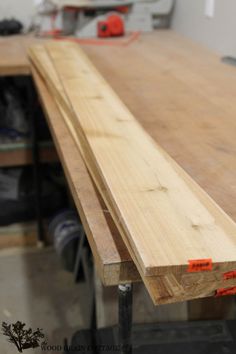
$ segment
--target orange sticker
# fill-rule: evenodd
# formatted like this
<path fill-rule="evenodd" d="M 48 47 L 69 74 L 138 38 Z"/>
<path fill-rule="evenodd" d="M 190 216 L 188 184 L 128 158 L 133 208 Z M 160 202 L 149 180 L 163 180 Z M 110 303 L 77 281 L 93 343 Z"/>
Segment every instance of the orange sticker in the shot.
<path fill-rule="evenodd" d="M 216 295 L 216 297 L 230 295 L 235 295 L 236 293 L 236 285 L 235 287 L 227 288 L 221 288 L 217 290 L 216 291 L 215 297 Z"/>
<path fill-rule="evenodd" d="M 207 271 L 211 271 L 212 269 L 212 259 L 202 259 L 198 260 L 189 260 L 189 265 L 187 271 L 190 272 L 196 272 Z"/>
<path fill-rule="evenodd" d="M 236 278 L 236 270 L 232 271 L 230 271 L 223 274 L 224 281 L 225 280 Z"/>

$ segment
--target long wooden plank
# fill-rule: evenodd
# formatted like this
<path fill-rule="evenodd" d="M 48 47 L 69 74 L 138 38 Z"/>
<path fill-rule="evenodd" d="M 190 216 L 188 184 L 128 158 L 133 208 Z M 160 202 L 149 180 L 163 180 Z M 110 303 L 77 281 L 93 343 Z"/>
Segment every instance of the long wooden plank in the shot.
<path fill-rule="evenodd" d="M 97 165 L 120 219 L 126 231 L 144 274 L 149 275 L 165 274 L 169 272 L 177 272 L 186 271 L 189 259 L 213 258 L 214 268 L 219 268 L 225 262 L 235 265 L 235 224 L 202 190 L 200 195 L 199 190 L 193 182 L 186 183 L 186 176 L 162 150 L 146 135 L 126 108 L 118 99 L 88 60 L 84 54 L 74 44 L 52 44 L 46 46 L 77 118 L 76 122 L 78 131 L 83 132 L 94 155 Z"/>
<path fill-rule="evenodd" d="M 175 281 L 175 294 L 169 286 L 169 282 L 165 282 L 165 277 L 159 277 L 158 279 L 155 277 L 142 277 L 155 304 L 168 303 L 179 301 L 183 301 L 185 298 L 183 297 L 184 293 L 182 286 Z M 50 61 L 45 52 L 40 50 L 41 60 L 43 57 L 43 60 L 46 65 L 46 71 L 42 70 L 41 72 L 46 80 L 50 77 L 53 82 L 56 83 L 57 90 L 61 92 L 62 96 L 61 95 L 62 100 L 65 100 L 64 93 L 63 89 L 58 79 L 55 71 Z M 78 149 L 84 158 L 84 153 L 81 145 L 78 139 L 77 140 L 76 132 L 68 117 L 62 107 L 58 103 L 58 108 L 73 138 Z M 126 239 L 126 245 L 132 255 L 133 252 L 132 249 Z M 95 179 L 100 181 L 99 186 L 101 187 L 102 182 L 100 180 L 98 175 L 92 175 Z M 125 234 L 119 223 L 118 228 L 122 234 Z M 89 232 L 88 235 L 93 239 L 93 234 Z M 105 191 L 105 187 L 104 185 L 100 191 Z M 86 156 L 85 160 L 88 164 L 88 156 Z M 101 242 L 101 238 L 98 242 L 98 247 Z M 93 173 L 94 169 L 90 169 L 90 172 Z M 98 250 L 101 252 L 103 248 L 103 242 L 102 244 L 102 249 Z M 96 251 L 95 253 L 95 259 L 97 258 Z M 61 146 L 62 142 L 61 140 L 59 146 Z M 106 200 L 110 204 L 110 200 Z M 133 258 L 136 256 L 133 253 Z M 186 299 L 188 299 L 187 294 L 186 295 Z M 138 263 L 135 264 L 139 267 Z M 46 72 L 49 75 L 45 75 Z M 90 167 L 91 168 L 91 165 L 87 165 Z M 65 101 L 69 104 L 67 100 Z M 117 241 L 115 242 L 119 241 L 116 237 Z M 57 100 L 61 102 L 63 101 Z M 111 222 L 110 220 L 109 226 Z M 113 215 L 114 217 L 114 210 Z M 83 201 L 83 195 L 82 198 Z"/>
<path fill-rule="evenodd" d="M 164 278 L 159 278 L 157 282 L 156 277 L 143 277 L 146 285 L 153 299 L 156 304 L 171 302 L 176 301 L 173 293 L 169 291 L 164 283 Z M 59 110 L 64 119 L 71 134 L 80 152 L 84 156 L 83 150 L 81 145 L 77 139 L 75 131 L 63 109 L 59 106 Z M 100 252 L 102 252 L 103 246 L 104 246 L 100 239 L 97 246 L 102 245 L 102 249 L 98 246 L 98 252 L 94 254 L 95 258 L 101 258 Z M 100 181 L 99 186 L 101 187 L 102 182 L 100 180 L 99 176 L 93 173 L 93 168 L 91 168 L 91 165 L 87 165 L 90 167 L 90 171 L 93 175 L 95 181 Z M 87 231 L 88 235 L 91 245 L 94 245 L 91 241 L 94 239 L 94 235 L 91 231 Z M 135 257 L 129 244 L 126 239 L 126 245 L 132 255 L 133 260 Z M 117 230 L 113 224 L 112 220 L 109 220 L 108 225 L 109 229 L 111 228 Z M 115 235 L 116 243 L 122 243 L 122 239 L 120 239 Z M 128 279 L 129 272 L 121 273 L 124 278 L 124 273 Z M 118 225 L 120 232 L 124 234 L 124 232 L 121 227 L 121 225 Z M 50 74 L 54 73 L 53 72 L 53 68 L 50 68 Z M 111 241 L 106 243 L 110 249 L 109 243 L 113 240 L 108 240 Z M 135 278 L 139 279 L 137 274 L 135 272 Z M 103 193 L 105 190 L 105 186 L 102 186 Z M 110 201 L 106 199 L 106 201 L 110 206 Z M 86 156 L 86 162 L 88 162 L 88 156 Z M 114 216 L 114 212 L 112 212 L 112 216 Z M 134 263 L 132 266 L 135 269 Z M 80 204 L 78 200 L 78 207 Z M 132 276 L 130 280 L 133 281 Z M 138 263 L 135 264 L 139 267 Z M 73 160 L 74 158 L 73 154 L 72 156 Z M 89 215 L 87 212 L 85 215 Z M 93 232 L 97 232 L 94 229 Z M 93 246 L 91 246 L 93 250 Z M 82 198 L 83 201 L 83 195 Z"/>
<path fill-rule="evenodd" d="M 168 303 L 178 301 L 179 298 L 177 296 L 181 295 L 181 300 L 183 300 L 182 296 L 184 293 L 183 289 L 180 285 L 175 282 L 175 289 L 177 286 L 178 294 L 173 293 L 172 289 L 168 288 L 169 282 L 165 283 L 164 277 L 159 277 L 158 279 L 155 277 L 148 277 L 142 276 L 143 280 L 155 304 Z M 49 85 L 53 83 L 56 84 L 57 91 L 54 93 L 61 92 L 61 99 L 56 95 L 58 102 L 62 103 L 64 100 L 64 107 L 67 108 L 69 104 L 68 100 L 67 100 L 61 84 L 57 77 L 55 70 L 46 53 L 42 48 L 38 48 L 40 57 L 43 61 L 46 66 L 46 71 L 43 70 L 39 61 L 38 63 L 42 74 L 46 81 L 50 76 Z M 94 168 L 90 168 L 94 165 L 91 165 L 91 158 L 88 156 L 84 157 L 84 153 L 81 145 L 76 135 L 76 131 L 67 115 L 64 110 L 59 103 L 58 107 L 70 132 L 73 137 L 76 144 L 78 148 L 85 160 L 94 179 L 99 182 L 100 192 L 104 195 L 108 196 L 100 178 L 96 173 Z M 137 260 L 136 259 L 128 240 L 125 239 L 125 243 L 133 259 Z M 125 233 L 120 224 L 118 222 L 117 226 L 120 232 L 125 238 Z M 107 205 L 111 206 L 111 203 L 109 199 L 105 198 Z M 117 220 L 114 210 L 112 210 L 112 216 Z M 138 262 L 136 262 L 136 266 L 139 268 Z M 51 85 L 52 90 L 55 88 Z"/>
<path fill-rule="evenodd" d="M 93 184 L 78 149 L 77 149 L 73 140 L 69 133 L 59 110 L 47 89 L 44 82 L 34 68 L 32 68 L 32 74 L 37 88 L 40 95 L 49 126 L 68 181 L 70 186 L 71 191 L 82 221 L 92 250 L 97 268 L 101 279 L 104 285 L 115 285 L 125 282 L 131 282 L 139 281 L 140 277 L 132 260 L 112 220 L 110 215 Z"/>
<path fill-rule="evenodd" d="M 127 250 L 122 247 L 122 239 L 115 232 L 116 228 L 115 226 L 106 213 L 107 221 L 108 225 L 103 224 L 105 220 L 103 214 L 99 213 L 99 208 L 97 208 L 99 215 L 95 215 L 88 210 L 86 201 L 88 197 L 88 190 L 86 187 L 86 195 L 83 195 L 83 188 L 79 187 L 79 191 L 77 190 L 80 182 L 78 183 L 72 183 L 71 189 L 75 198 L 78 209 L 84 222 L 85 228 L 95 259 L 97 259 L 101 278 L 105 285 L 111 285 L 116 282 L 133 281 L 139 280 L 139 274 L 137 274 L 135 266 L 133 263 L 129 265 L 129 269 L 124 269 L 119 273 L 116 271 L 115 275 L 120 277 L 119 281 L 115 278 L 109 279 L 112 277 L 111 260 L 107 261 L 104 252 L 111 252 L 113 258 L 117 256 L 115 252 L 114 245 L 119 246 L 119 253 L 120 255 L 128 258 Z M 156 277 L 149 277 L 144 279 L 146 285 L 153 299 L 154 303 L 158 304 L 178 301 L 174 295 L 172 292 L 167 290 L 167 284 L 164 284 L 164 279 L 156 279 Z M 83 151 L 80 143 L 76 136 L 76 133 L 65 112 L 59 104 L 59 111 L 65 122 L 75 142 L 78 149 L 74 154 L 73 155 L 73 150 L 69 152 L 72 159 L 76 165 L 78 171 L 78 165 L 81 161 L 77 151 L 79 150 L 83 157 Z M 46 57 L 43 58 L 47 64 L 47 68 L 46 72 L 50 74 L 55 82 L 57 82 L 57 87 L 60 92 L 62 89 L 60 83 L 57 79 L 55 71 L 51 65 L 50 61 L 46 61 Z M 88 228 L 88 216 L 94 225 L 94 220 L 99 219 L 99 226 L 102 223 L 104 235 L 103 234 L 104 243 L 101 240 L 100 232 L 94 228 Z M 68 158 L 63 158 L 61 146 L 67 143 L 66 142 L 63 133 L 63 137 L 57 145 L 59 153 L 62 157 L 62 161 L 64 161 L 65 171 L 68 171 L 68 166 L 65 164 Z M 71 186 L 71 176 L 73 176 L 73 170 L 69 169 L 70 173 L 67 172 L 68 179 Z M 100 265 L 103 263 L 107 263 L 108 275 L 104 268 Z M 116 268 L 120 267 L 119 256 L 116 260 Z M 93 204 L 97 205 L 96 198 L 92 198 Z M 37 75 L 36 71 L 33 67 L 32 69 L 34 76 Z M 89 192 L 93 195 L 93 191 L 90 185 Z M 132 250 L 126 242 L 126 244 L 132 255 Z M 89 196 L 89 208 L 91 208 L 91 200 Z M 108 228 L 113 233 L 109 235 Z M 96 240 L 96 236 L 98 233 L 99 240 Z M 108 248 L 104 248 L 104 244 L 108 245 Z M 54 112 L 57 111 L 57 107 L 54 107 Z M 70 159 L 69 165 L 73 164 Z M 42 86 L 40 92 L 42 97 Z M 88 156 L 86 156 L 86 161 L 88 161 Z M 182 291 L 181 294 L 183 294 L 182 287 L 180 287 Z M 93 246 L 95 241 L 96 247 Z M 80 198 L 76 198 L 77 194 Z M 132 258 L 136 258 L 134 254 Z M 57 141 L 58 137 L 54 139 Z M 120 229 L 122 233 L 124 231 Z"/>

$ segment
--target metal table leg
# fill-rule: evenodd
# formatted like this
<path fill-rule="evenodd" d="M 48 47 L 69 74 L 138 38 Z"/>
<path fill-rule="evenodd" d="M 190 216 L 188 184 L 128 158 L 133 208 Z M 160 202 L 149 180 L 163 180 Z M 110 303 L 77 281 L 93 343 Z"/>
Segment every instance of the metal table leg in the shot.
<path fill-rule="evenodd" d="M 96 307 L 96 303 L 95 284 L 95 278 L 93 273 L 93 280 L 92 299 L 92 307 L 90 323 L 91 335 L 92 349 L 93 347 L 93 354 L 99 354 L 99 350 L 97 346 L 96 331 L 97 333 L 97 324 Z"/>
<path fill-rule="evenodd" d="M 126 284 L 124 285 L 119 285 L 118 289 L 119 299 L 119 322 L 118 327 L 119 333 L 119 337 L 120 353 L 123 354 L 132 354 L 132 294 L 133 296 L 132 288 L 132 284 Z"/>

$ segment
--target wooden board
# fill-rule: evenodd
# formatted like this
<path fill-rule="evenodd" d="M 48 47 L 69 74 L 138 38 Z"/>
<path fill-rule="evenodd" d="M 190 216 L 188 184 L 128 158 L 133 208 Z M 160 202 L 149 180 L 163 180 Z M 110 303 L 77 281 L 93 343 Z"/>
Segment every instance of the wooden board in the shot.
<path fill-rule="evenodd" d="M 115 285 L 125 282 L 132 282 L 139 281 L 140 277 L 132 260 L 122 240 L 119 235 L 107 209 L 100 198 L 90 177 L 79 152 L 67 129 L 60 112 L 42 80 L 36 70 L 32 68 L 32 72 L 36 86 L 39 92 L 53 138 L 68 181 L 70 186 L 71 192 L 79 212 L 95 259 L 95 263 L 102 281 L 104 285 Z"/>
<path fill-rule="evenodd" d="M 105 184 L 119 219 L 123 226 L 144 274 L 149 275 L 158 275 L 186 271 L 189 259 L 199 259 L 212 258 L 215 269 L 219 269 L 226 261 L 230 267 L 235 266 L 235 247 L 236 229 L 235 225 L 219 207 L 160 149 L 147 136 L 119 100 L 112 92 L 80 50 L 74 44 L 49 44 L 47 49 L 62 83 L 76 117 L 77 133 L 84 134 L 90 148 L 95 157 L 95 161 Z M 123 176 L 118 178 L 121 170 Z"/>
<path fill-rule="evenodd" d="M 117 235 L 117 230 L 112 219 L 109 216 L 108 211 L 105 207 L 106 212 L 105 213 L 107 225 L 104 222 L 104 218 L 103 214 L 104 210 L 104 206 L 102 204 L 102 219 L 103 223 L 102 225 L 105 230 L 102 230 L 108 237 L 103 240 L 107 242 L 102 242 L 100 234 L 96 240 L 97 229 L 92 231 L 86 227 L 87 222 L 84 222 L 86 232 L 90 241 L 90 244 L 94 254 L 94 258 L 98 260 L 98 267 L 101 277 L 106 285 L 112 285 L 118 279 L 114 277 L 111 265 L 111 258 L 108 263 L 109 273 L 110 279 L 113 275 L 113 280 L 105 281 L 103 268 L 101 272 L 101 258 L 104 262 L 105 255 L 104 254 L 104 244 L 109 246 L 105 248 L 109 253 L 111 250 L 110 248 L 115 240 L 115 244 L 121 248 L 119 254 L 126 256 L 130 259 L 129 253 L 136 257 L 132 254 L 132 250 L 126 242 L 126 245 L 130 251 L 128 252 L 124 245 L 119 233 Z M 157 283 L 156 277 L 143 277 L 148 288 L 155 303 L 164 303 L 176 301 L 176 293 L 174 298 L 173 293 L 168 291 L 168 285 L 160 278 Z M 126 272 L 124 267 L 123 271 L 119 272 L 120 277 L 118 282 L 124 282 L 125 280 L 124 275 L 126 275 L 126 282 L 140 280 L 140 277 L 133 262 L 130 264 L 128 263 L 129 270 Z M 67 116 L 63 109 L 59 105 L 59 110 L 75 142 L 78 149 L 84 158 L 82 147 L 76 137 L 76 133 Z M 86 189 L 86 195 L 84 196 L 80 194 L 80 199 L 75 198 L 76 204 L 82 216 L 82 220 L 88 218 L 89 214 L 85 203 L 85 209 L 81 204 L 81 200 L 88 198 L 88 192 Z M 47 62 L 47 70 L 56 82 L 57 79 L 52 67 L 50 67 L 50 62 Z M 121 258 L 115 261 L 117 267 L 123 266 Z M 74 159 L 75 154 L 73 154 L 70 148 L 69 153 L 72 157 L 74 162 L 78 163 L 78 159 Z M 89 207 L 91 207 L 91 202 L 97 204 L 97 198 L 91 198 Z M 98 247 L 96 248 L 93 247 L 94 241 L 97 241 Z M 60 83 L 57 81 L 58 89 L 61 90 Z M 37 75 L 35 69 L 32 69 L 34 76 Z M 120 226 L 119 224 L 119 232 L 124 233 Z M 61 139 L 58 145 L 58 150 L 62 143 Z M 89 199 L 91 194 L 94 195 L 94 192 L 90 190 Z M 91 215 L 91 219 L 94 223 L 94 215 Z M 67 173 L 69 182 L 71 174 Z M 182 287 L 180 286 L 180 291 L 183 295 Z M 114 257 L 114 250 L 111 251 Z M 86 180 L 87 184 L 89 184 L 89 180 Z M 108 229 L 111 233 L 106 233 Z M 65 157 L 61 160 L 65 161 Z M 96 176 L 97 180 L 100 176 Z M 74 192 L 73 195 L 77 196 Z M 50 117 L 49 113 L 47 117 Z M 59 137 L 57 134 L 57 140 Z M 117 271 L 115 273 L 117 276 Z M 101 215 L 99 215 L 100 219 Z"/>
<path fill-rule="evenodd" d="M 126 262 L 123 268 L 122 259 L 118 260 L 116 259 L 112 261 L 111 256 L 108 263 L 106 259 L 106 251 L 111 252 L 111 247 L 114 241 L 119 250 L 119 254 L 123 256 L 130 257 L 122 241 L 121 235 L 117 233 L 113 220 L 109 218 L 108 210 L 104 213 L 108 225 L 104 224 L 104 218 L 101 220 L 104 230 L 98 230 L 110 236 L 102 239 L 99 234 L 97 238 L 97 230 L 92 228 L 93 232 L 85 226 L 94 221 L 95 214 L 90 216 L 86 207 L 86 202 L 84 208 L 84 199 L 89 198 L 90 202 L 89 205 L 90 209 L 92 203 L 97 205 L 96 196 L 93 199 L 93 191 L 88 194 L 88 190 L 86 187 L 86 194 L 76 193 L 76 189 L 71 187 L 72 193 L 79 211 L 82 216 L 82 220 L 87 219 L 84 223 L 85 227 L 95 260 L 97 260 L 99 272 L 104 284 L 111 285 L 116 282 L 132 281 L 140 280 L 140 277 L 136 270 L 134 262 Z M 170 303 L 187 299 L 195 297 L 193 292 L 186 293 L 181 285 L 174 279 L 165 279 L 165 277 L 143 277 L 145 283 L 148 288 L 155 304 Z M 74 145 L 70 145 L 69 154 L 62 155 L 63 166 L 67 162 L 71 166 L 70 157 L 73 156 L 73 161 L 78 167 L 78 163 L 83 161 L 78 160 L 78 150 L 83 154 L 81 150 L 81 146 L 76 136 L 76 133 L 64 111 L 59 104 L 59 111 L 67 126 L 73 138 L 78 149 L 73 152 Z M 50 123 L 54 138 L 57 142 L 58 150 L 66 146 L 60 136 L 59 132 L 55 133 L 55 128 L 60 122 L 58 117 L 54 124 Z M 74 176 L 76 171 L 65 169 L 69 183 Z M 50 67 L 49 61 L 47 70 L 56 82 L 57 79 L 53 67 Z M 55 111 L 58 112 L 57 108 L 54 103 L 55 108 L 48 113 L 48 119 L 55 115 Z M 31 68 L 37 83 L 40 78 L 35 69 Z M 118 273 L 120 277 L 117 280 L 117 269 L 115 272 L 113 261 L 116 265 L 116 268 L 121 267 L 121 271 Z M 41 79 L 41 85 L 38 84 L 39 91 L 42 97 L 42 90 L 45 91 L 45 84 L 43 88 Z M 208 289 L 207 295 L 212 295 L 212 289 L 213 285 L 211 283 L 211 290 Z M 101 268 L 101 258 L 106 267 Z M 87 173 L 86 183 L 89 184 L 89 177 Z M 175 294 L 169 284 L 175 287 Z M 104 244 L 107 244 L 105 255 L 104 252 Z M 131 254 L 133 250 L 126 244 Z M 58 82 L 58 89 L 61 91 L 60 82 Z M 113 249 L 112 256 L 117 256 Z M 110 234 L 107 234 L 107 229 L 111 230 Z M 119 227 L 120 232 L 123 233 L 125 232 Z M 94 242 L 97 243 L 97 247 L 94 247 Z M 102 204 L 102 212 L 105 207 Z M 78 194 L 80 199 L 75 198 Z M 46 106 L 48 106 L 48 99 L 47 102 Z M 57 140 L 60 139 L 60 144 Z M 126 273 L 126 278 L 123 277 Z M 206 293 L 204 290 L 204 296 Z"/>
<path fill-rule="evenodd" d="M 214 286 L 218 285 L 213 283 L 208 283 L 208 287 L 207 288 L 206 286 L 204 290 L 202 284 L 200 284 L 200 288 L 199 287 L 198 292 L 199 290 L 200 289 L 201 294 L 199 293 L 199 297 L 200 295 L 202 296 L 206 296 L 207 294 L 209 295 L 210 288 L 212 292 L 214 288 Z M 168 279 L 168 281 L 164 283 L 168 283 L 165 285 L 169 285 L 167 284 L 169 283 L 171 279 Z M 172 279 L 172 286 L 175 281 L 175 279 Z M 223 286 L 224 285 L 222 281 L 219 283 Z M 186 180 L 188 183 L 188 178 L 186 175 Z M 159 290 L 160 288 L 160 284 L 158 284 Z M 228 285 L 232 284 L 228 282 Z M 196 285 L 194 289 L 195 291 L 196 289 Z M 193 296 L 194 295 L 193 292 L 191 296 Z M 156 285 L 156 282 L 154 278 L 155 283 Z M 195 296 L 196 296 L 197 293 L 195 293 Z M 202 291 L 205 290 L 204 292 Z"/>

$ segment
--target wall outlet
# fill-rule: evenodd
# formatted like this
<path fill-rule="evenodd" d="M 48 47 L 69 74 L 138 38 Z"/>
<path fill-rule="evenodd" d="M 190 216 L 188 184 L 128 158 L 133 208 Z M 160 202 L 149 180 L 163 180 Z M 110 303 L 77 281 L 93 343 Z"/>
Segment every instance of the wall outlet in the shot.
<path fill-rule="evenodd" d="M 207 16 L 209 18 L 213 18 L 215 13 L 215 0 L 206 0 L 205 5 L 205 16 Z"/>

